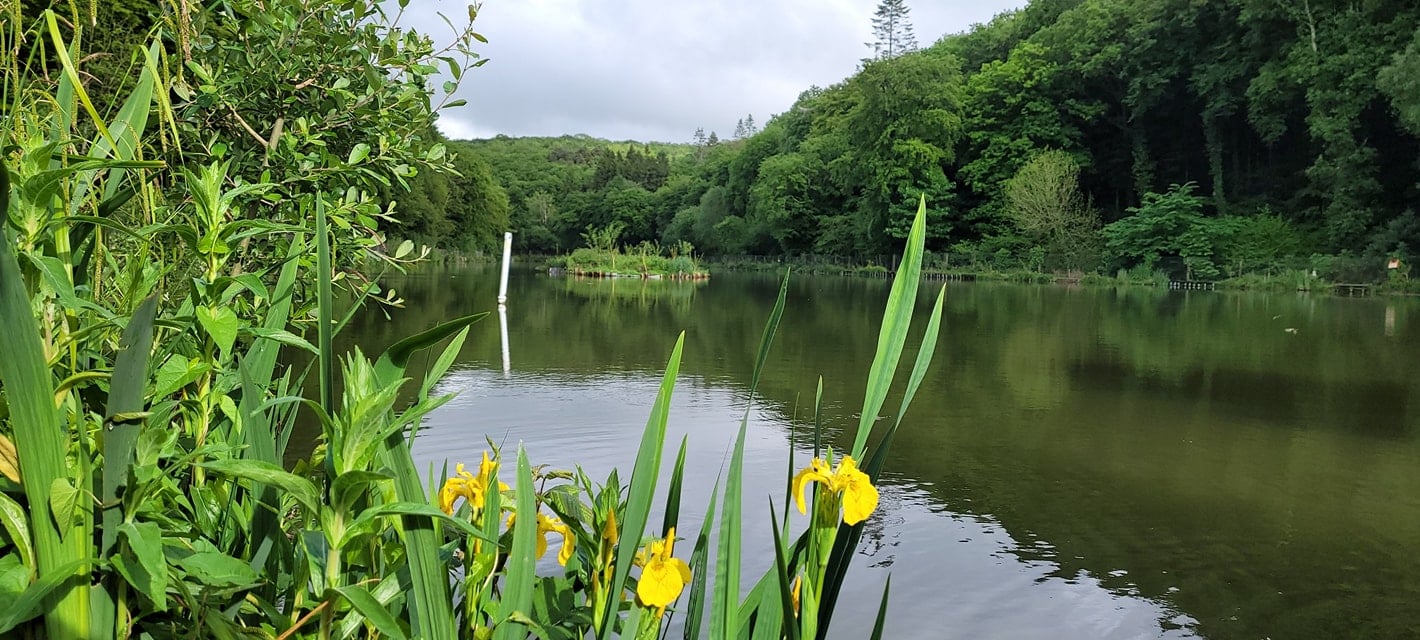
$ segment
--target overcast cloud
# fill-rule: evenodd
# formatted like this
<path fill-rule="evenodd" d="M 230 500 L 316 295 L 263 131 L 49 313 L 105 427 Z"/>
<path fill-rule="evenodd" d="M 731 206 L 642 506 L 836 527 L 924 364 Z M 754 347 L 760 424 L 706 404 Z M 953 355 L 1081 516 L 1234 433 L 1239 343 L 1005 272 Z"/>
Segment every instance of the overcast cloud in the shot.
<path fill-rule="evenodd" d="M 467 75 L 458 95 L 470 104 L 443 113 L 439 127 L 452 139 L 484 138 L 499 134 L 518 136 L 554 136 L 579 133 L 616 140 L 687 142 L 699 126 L 725 137 L 733 132 L 737 120 L 751 113 L 758 125 L 788 108 L 803 89 L 830 85 L 852 74 L 860 60 L 867 55 L 876 0 L 485 0 L 476 27 L 490 42 L 478 49 L 490 62 Z M 1003 11 L 1023 6 L 1026 0 L 909 1 L 910 16 L 918 41 L 924 48 L 945 34 L 960 32 Z M 464 3 L 447 0 L 415 0 L 409 10 L 422 9 L 413 24 L 438 39 L 448 28 L 431 17 L 435 9 L 454 17 L 464 15 Z"/>

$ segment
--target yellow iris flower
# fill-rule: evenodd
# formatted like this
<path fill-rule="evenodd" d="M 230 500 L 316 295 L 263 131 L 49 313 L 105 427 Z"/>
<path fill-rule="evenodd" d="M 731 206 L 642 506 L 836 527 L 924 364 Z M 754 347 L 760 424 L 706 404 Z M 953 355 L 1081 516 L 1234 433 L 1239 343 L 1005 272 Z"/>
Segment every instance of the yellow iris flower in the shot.
<path fill-rule="evenodd" d="M 671 528 L 664 539 L 655 539 L 648 543 L 645 549 L 638 552 L 635 558 L 635 564 L 642 567 L 642 572 L 637 584 L 637 595 L 643 605 L 657 608 L 657 615 L 663 613 L 665 608 L 675 601 L 692 578 L 689 565 L 681 559 L 672 556 L 675 537 L 675 529 Z"/>
<path fill-rule="evenodd" d="M 535 553 L 537 558 L 544 556 L 548 548 L 548 543 L 545 536 L 549 533 L 556 533 L 562 535 L 562 544 L 557 557 L 558 563 L 564 567 L 575 551 L 575 538 L 571 529 L 556 517 L 549 516 L 539 511 L 537 515 L 537 524 Z M 507 525 L 510 529 L 516 521 L 516 514 L 510 514 L 507 521 Z"/>
<path fill-rule="evenodd" d="M 843 523 L 854 525 L 865 520 L 876 508 L 879 500 L 879 494 L 868 475 L 859 470 L 853 457 L 845 455 L 841 459 L 836 470 L 831 469 L 828 462 L 820 458 L 814 458 L 810 465 L 797 473 L 793 479 L 793 489 L 798 508 L 801 513 L 807 514 L 805 492 L 809 483 L 816 482 L 823 484 L 828 492 L 835 497 L 841 497 L 843 510 Z"/>
<path fill-rule="evenodd" d="M 499 464 L 494 460 L 490 460 L 488 453 L 484 451 L 479 471 L 476 476 L 466 471 L 463 463 L 457 464 L 455 475 L 446 480 L 439 494 L 439 506 L 446 514 L 453 515 L 455 502 L 462 496 L 475 511 L 483 508 L 490 485 L 490 479 Z M 509 487 L 505 483 L 497 482 L 497 491 L 506 491 Z"/>

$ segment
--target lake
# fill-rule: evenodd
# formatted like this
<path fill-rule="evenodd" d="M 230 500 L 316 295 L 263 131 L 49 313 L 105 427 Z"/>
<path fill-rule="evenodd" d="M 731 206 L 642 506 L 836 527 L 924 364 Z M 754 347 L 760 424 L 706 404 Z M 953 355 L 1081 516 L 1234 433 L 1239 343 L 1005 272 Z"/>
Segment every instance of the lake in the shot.
<path fill-rule="evenodd" d="M 1420 638 L 1420 300 L 1095 288 L 951 283 L 936 357 L 891 451 L 879 509 L 871 519 L 833 627 L 835 638 L 866 637 L 886 576 L 892 574 L 889 638 Z M 424 271 L 388 280 L 408 302 L 405 310 L 363 312 L 336 344 L 376 354 L 392 341 L 445 319 L 480 311 L 496 312 L 475 326 L 456 363 L 436 389 L 460 395 L 431 416 L 413 445 L 420 465 L 478 461 L 489 437 L 512 453 L 522 441 L 534 464 L 581 465 L 599 481 L 614 466 L 629 471 L 663 368 L 680 331 L 687 342 L 669 421 L 667 468 L 683 436 L 691 448 L 680 533 L 694 537 L 748 401 L 747 385 L 761 332 L 778 290 L 777 277 L 720 273 L 704 284 L 566 279 L 515 269 L 509 290 L 506 369 L 496 311 L 497 269 Z M 791 279 L 786 313 L 750 415 L 746 457 L 745 574 L 756 579 L 773 561 L 767 503 L 780 510 L 789 455 L 802 467 L 809 457 L 815 385 L 823 377 L 827 429 L 837 449 L 850 445 L 889 281 L 797 275 Z M 939 284 L 924 283 L 914 335 L 920 334 Z"/>

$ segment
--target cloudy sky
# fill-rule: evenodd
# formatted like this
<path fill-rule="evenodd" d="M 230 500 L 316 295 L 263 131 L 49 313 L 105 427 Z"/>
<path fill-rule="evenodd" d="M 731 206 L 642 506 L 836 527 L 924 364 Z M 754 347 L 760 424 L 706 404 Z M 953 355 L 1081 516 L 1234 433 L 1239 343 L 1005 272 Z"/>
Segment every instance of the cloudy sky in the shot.
<path fill-rule="evenodd" d="M 479 50 L 490 62 L 467 75 L 458 95 L 470 104 L 444 113 L 439 127 L 452 138 L 484 138 L 499 134 L 518 136 L 552 136 L 581 133 L 616 140 L 688 142 L 698 126 L 728 137 L 739 118 L 751 113 L 759 125 L 790 106 L 801 91 L 813 85 L 827 86 L 849 76 L 869 50 L 863 43 L 872 40 L 870 19 L 878 0 L 484 0 L 476 25 L 489 42 Z M 908 0 L 909 17 L 922 47 L 947 34 L 960 32 L 1001 12 L 1024 5 L 1026 0 Z M 412 24 L 437 39 L 448 27 L 427 18 L 437 9 L 453 17 L 464 15 L 464 1 L 425 0 L 410 5 L 422 9 Z"/>

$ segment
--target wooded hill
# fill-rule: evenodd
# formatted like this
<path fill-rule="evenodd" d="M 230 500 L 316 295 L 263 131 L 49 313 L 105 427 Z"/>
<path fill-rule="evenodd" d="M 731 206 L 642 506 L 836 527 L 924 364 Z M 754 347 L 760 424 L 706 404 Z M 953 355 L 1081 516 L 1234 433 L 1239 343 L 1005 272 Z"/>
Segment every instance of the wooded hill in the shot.
<path fill-rule="evenodd" d="M 1212 0 L 1035 0 L 1026 7 L 907 55 L 870 62 L 839 85 L 805 90 L 796 102 L 751 136 L 710 144 L 665 145 L 613 144 L 582 137 L 476 140 L 464 147 L 485 159 L 509 196 L 511 224 L 525 250 L 569 251 L 589 227 L 621 226 L 623 243 L 690 241 L 702 254 L 888 254 L 903 235 L 920 194 L 930 203 L 930 248 L 1052 268 L 1095 269 L 1185 264 L 1194 275 L 1209 277 L 1280 267 L 1350 270 L 1353 277 L 1378 277 L 1387 256 L 1409 257 L 1420 248 L 1420 220 L 1415 213 L 1420 164 L 1420 4 L 1405 0 Z M 1007 184 L 1047 149 L 1063 152 L 1040 188 L 1060 187 L 1078 167 L 1078 193 L 1059 202 L 1076 214 L 1054 221 L 1054 231 L 1030 222 L 1008 192 Z"/>

